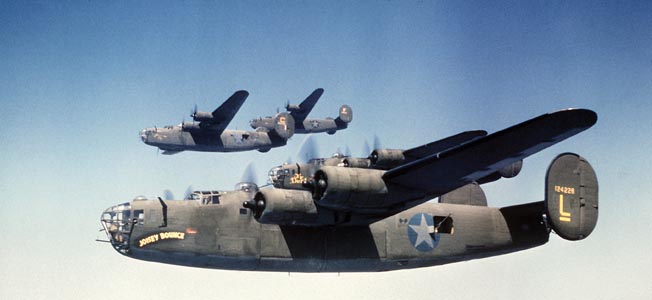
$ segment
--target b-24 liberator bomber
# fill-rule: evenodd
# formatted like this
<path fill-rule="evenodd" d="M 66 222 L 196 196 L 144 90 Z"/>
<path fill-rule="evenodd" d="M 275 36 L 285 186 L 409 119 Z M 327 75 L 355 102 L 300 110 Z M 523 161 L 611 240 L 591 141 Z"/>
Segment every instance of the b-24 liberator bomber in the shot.
<path fill-rule="evenodd" d="M 272 148 L 286 145 L 288 140 L 294 133 L 294 120 L 289 113 L 283 112 L 276 115 L 271 122 L 270 128 L 258 128 L 254 131 L 232 130 L 226 128 L 249 95 L 247 91 L 240 90 L 236 92 L 215 110 L 211 113 L 194 110 L 191 115 L 193 122 L 184 122 L 175 126 L 156 127 L 143 129 L 140 133 L 141 140 L 146 144 L 157 147 L 163 151 L 162 153 L 167 155 L 174 154 L 184 151 L 229 152 L 255 150 L 266 152 Z"/>
<path fill-rule="evenodd" d="M 113 248 L 125 256 L 150 261 L 198 267 L 238 270 L 305 272 L 353 272 L 384 271 L 432 266 L 510 253 L 542 245 L 548 241 L 551 229 L 568 241 L 585 239 L 595 228 L 598 215 L 598 184 L 596 175 L 588 161 L 576 154 L 564 153 L 553 159 L 547 171 L 544 200 L 500 208 L 488 207 L 485 195 L 478 182 L 519 162 L 527 157 L 593 126 L 598 118 L 592 110 L 570 109 L 543 115 L 489 135 L 464 133 L 462 138 L 451 144 L 436 142 L 417 147 L 424 154 L 386 169 L 333 166 L 320 166 L 306 183 L 308 190 L 270 188 L 209 194 L 219 196 L 210 200 L 165 201 L 161 199 L 146 200 L 141 198 L 109 208 L 102 214 L 101 223 Z M 438 202 L 426 202 L 438 198 Z"/>
<path fill-rule="evenodd" d="M 324 89 L 318 88 L 311 93 L 300 105 L 292 105 L 288 102 L 286 106 L 286 111 L 294 118 L 295 124 L 295 133 L 299 134 L 303 134 L 327 132 L 329 134 L 334 134 L 339 130 L 346 129 L 352 120 L 353 116 L 351 107 L 347 105 L 342 105 L 339 110 L 339 115 L 336 119 L 331 118 L 319 119 L 308 119 L 307 117 L 323 93 Z M 250 124 L 252 128 L 266 128 L 271 129 L 274 125 L 274 118 L 269 116 L 251 120 Z"/>

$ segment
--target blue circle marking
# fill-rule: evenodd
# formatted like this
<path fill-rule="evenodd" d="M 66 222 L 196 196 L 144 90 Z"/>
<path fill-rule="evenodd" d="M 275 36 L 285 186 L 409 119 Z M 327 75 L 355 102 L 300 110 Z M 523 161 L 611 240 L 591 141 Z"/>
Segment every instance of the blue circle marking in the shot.
<path fill-rule="evenodd" d="M 424 213 L 418 213 L 411 217 L 408 223 L 408 237 L 412 245 L 418 250 L 422 252 L 432 251 L 438 244 L 440 238 L 438 234 L 435 233 L 435 229 L 433 217 L 431 215 Z"/>

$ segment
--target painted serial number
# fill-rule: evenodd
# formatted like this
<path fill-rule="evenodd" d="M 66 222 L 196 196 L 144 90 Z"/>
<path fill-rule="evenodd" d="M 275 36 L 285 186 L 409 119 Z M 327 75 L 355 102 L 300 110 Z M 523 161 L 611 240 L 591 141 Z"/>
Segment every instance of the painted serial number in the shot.
<path fill-rule="evenodd" d="M 555 192 L 560 193 L 567 194 L 571 194 L 571 195 L 575 194 L 575 188 L 562 186 L 557 186 L 557 184 L 554 188 Z"/>

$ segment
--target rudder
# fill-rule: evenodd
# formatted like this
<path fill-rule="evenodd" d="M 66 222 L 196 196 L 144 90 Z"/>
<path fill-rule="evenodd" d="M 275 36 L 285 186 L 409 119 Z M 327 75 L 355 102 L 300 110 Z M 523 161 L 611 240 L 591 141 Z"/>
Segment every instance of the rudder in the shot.
<path fill-rule="evenodd" d="M 546 177 L 545 205 L 549 225 L 558 235 L 567 240 L 580 240 L 586 238 L 593 230 L 597 224 L 598 212 L 598 183 L 596 175 L 592 167 L 585 159 L 574 153 L 565 153 L 556 157 L 549 166 Z"/>
<path fill-rule="evenodd" d="M 291 114 L 286 112 L 283 112 L 276 115 L 274 119 L 274 127 L 273 132 L 282 139 L 286 140 L 293 136 L 295 129 L 295 121 Z"/>
<path fill-rule="evenodd" d="M 346 125 L 352 121 L 353 115 L 351 107 L 347 105 L 343 105 L 340 107 L 338 119 L 336 117 L 336 122 L 339 128 L 340 127 L 346 128 Z"/>

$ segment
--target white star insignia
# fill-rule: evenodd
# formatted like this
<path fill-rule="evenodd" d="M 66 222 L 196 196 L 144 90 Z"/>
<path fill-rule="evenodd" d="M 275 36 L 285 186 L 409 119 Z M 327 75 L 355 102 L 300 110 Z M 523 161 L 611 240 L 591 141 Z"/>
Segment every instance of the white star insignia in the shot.
<path fill-rule="evenodd" d="M 409 227 L 413 229 L 417 234 L 417 239 L 416 239 L 414 247 L 418 247 L 421 243 L 426 242 L 432 249 L 434 246 L 433 241 L 430 233 L 434 232 L 434 226 L 428 226 L 424 213 L 421 216 L 420 225 L 409 225 Z"/>

